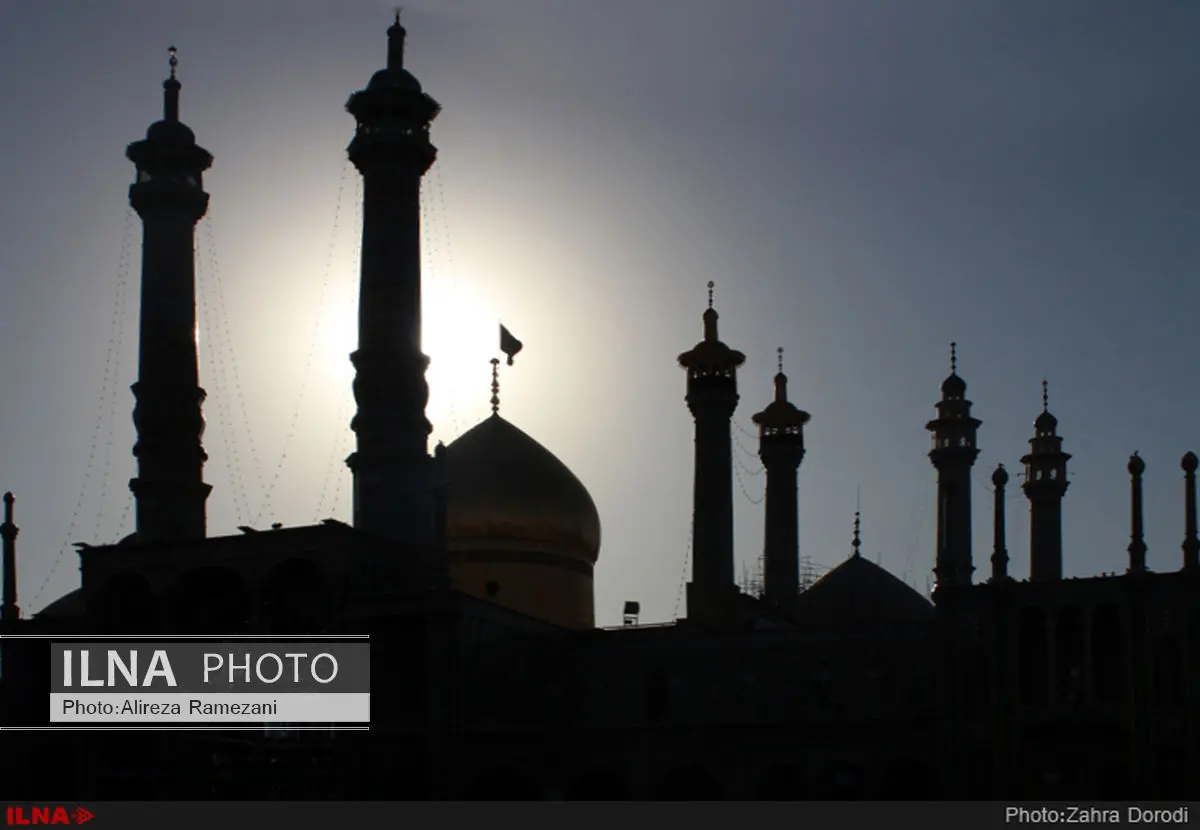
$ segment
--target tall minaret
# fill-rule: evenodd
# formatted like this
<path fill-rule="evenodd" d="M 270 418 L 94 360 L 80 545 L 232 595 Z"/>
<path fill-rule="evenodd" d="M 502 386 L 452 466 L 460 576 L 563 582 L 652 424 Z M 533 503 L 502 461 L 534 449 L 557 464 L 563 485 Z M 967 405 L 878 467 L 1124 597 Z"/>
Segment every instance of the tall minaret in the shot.
<path fill-rule="evenodd" d="M 1185 539 L 1182 545 L 1184 570 L 1194 573 L 1200 572 L 1200 534 L 1197 527 L 1197 506 L 1196 475 L 1197 469 L 1200 465 L 1200 460 L 1194 452 L 1188 451 L 1181 460 L 1181 467 L 1185 473 Z"/>
<path fill-rule="evenodd" d="M 704 339 L 691 350 L 678 356 L 679 364 L 688 371 L 686 400 L 695 422 L 695 464 L 693 510 L 693 578 L 687 587 L 688 618 L 703 622 L 727 622 L 732 619 L 738 590 L 734 580 L 731 419 L 739 399 L 736 383 L 736 372 L 746 358 L 719 340 L 717 327 L 718 315 L 712 306 L 713 282 L 708 282 L 709 305 L 703 316 Z"/>
<path fill-rule="evenodd" d="M 938 586 L 971 585 L 973 568 L 972 558 L 971 471 L 978 454 L 976 437 L 981 421 L 971 416 L 971 402 L 965 399 L 966 383 L 957 373 L 956 343 L 951 343 L 951 373 L 941 385 L 942 398 L 936 405 L 937 417 L 927 423 L 926 429 L 932 433 L 933 447 L 928 455 L 938 474 L 938 509 L 937 556 L 935 574 Z"/>
<path fill-rule="evenodd" d="M 1006 514 L 1005 510 L 1006 488 L 1009 480 L 1009 476 L 1003 465 L 999 464 L 993 473 L 992 480 L 994 487 L 994 534 L 993 553 L 991 558 L 992 568 L 991 582 L 1001 582 L 1009 579 L 1008 570 L 1009 559 L 1006 544 Z"/>
<path fill-rule="evenodd" d="M 1062 499 L 1069 485 L 1067 478 L 1067 462 L 1071 456 L 1062 450 L 1062 438 L 1057 435 L 1057 420 L 1048 410 L 1048 385 L 1043 379 L 1043 411 L 1035 421 L 1035 435 L 1030 441 L 1030 452 L 1020 460 L 1025 466 L 1023 489 L 1030 503 L 1031 527 L 1030 555 L 1031 565 L 1030 577 L 1032 581 L 1054 581 L 1062 578 Z"/>
<path fill-rule="evenodd" d="M 421 314 L 420 180 L 435 160 L 436 150 L 429 140 L 429 127 L 441 107 L 403 66 L 405 32 L 398 15 L 388 31 L 387 67 L 375 73 L 365 89 L 352 94 L 346 108 L 357 119 L 356 133 L 348 148 L 349 157 L 363 177 L 363 221 L 357 350 L 350 356 L 356 370 L 353 388 L 358 407 L 351 425 L 357 436 L 357 449 L 346 461 L 353 473 L 353 521 L 356 528 L 381 536 L 428 544 L 432 532 L 431 471 L 427 442 L 432 427 L 424 414 L 429 392 L 425 375 L 429 360 L 422 352 Z"/>
<path fill-rule="evenodd" d="M 764 595 L 767 600 L 778 603 L 785 603 L 797 597 L 799 582 L 797 472 L 804 455 L 803 427 L 810 419 L 810 415 L 794 406 L 787 398 L 787 377 L 783 371 L 783 348 L 778 348 L 778 369 L 775 379 L 775 398 L 764 410 L 751 417 L 760 429 L 759 455 L 766 471 L 764 553 Z"/>
<path fill-rule="evenodd" d="M 2 558 L 3 578 L 2 601 L 0 605 L 0 622 L 12 622 L 20 619 L 20 611 L 17 601 L 16 540 L 19 530 L 13 521 L 14 496 L 10 491 L 3 495 L 4 520 L 0 527 L 0 542 L 2 542 Z"/>
<path fill-rule="evenodd" d="M 1144 573 L 1146 569 L 1146 560 L 1147 546 L 1144 539 L 1143 480 L 1145 463 L 1136 450 L 1128 461 L 1127 469 L 1131 477 L 1131 541 L 1128 547 L 1129 559 L 1128 573 Z"/>
<path fill-rule="evenodd" d="M 170 76 L 164 83 L 164 118 L 150 126 L 145 139 L 128 145 L 126 156 L 136 165 L 136 180 L 129 190 L 130 204 L 143 220 L 138 380 L 132 387 L 136 402 L 133 416 L 138 438 L 133 451 L 138 463 L 138 476 L 129 483 L 136 500 L 136 535 L 140 543 L 200 539 L 206 535 L 206 500 L 212 488 L 203 482 L 202 469 L 207 457 L 202 447 L 204 390 L 199 387 L 196 333 L 194 238 L 195 226 L 206 211 L 209 197 L 202 187 L 202 173 L 212 165 L 212 156 L 196 144 L 193 132 L 179 121 L 179 82 L 176 77 L 176 49 L 170 48 Z"/>

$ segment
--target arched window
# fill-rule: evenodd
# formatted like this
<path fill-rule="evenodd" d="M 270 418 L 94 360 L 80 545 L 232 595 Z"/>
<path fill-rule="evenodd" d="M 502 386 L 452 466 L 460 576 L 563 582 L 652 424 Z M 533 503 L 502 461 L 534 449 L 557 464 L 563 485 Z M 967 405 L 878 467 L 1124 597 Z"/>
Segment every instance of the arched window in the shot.
<path fill-rule="evenodd" d="M 317 634 L 326 632 L 332 618 L 332 591 L 329 580 L 318 565 L 308 560 L 300 559 L 289 559 L 274 568 L 263 584 L 262 593 L 263 609 L 270 632 L 281 634 Z"/>
<path fill-rule="evenodd" d="M 178 633 L 195 634 L 216 634 L 241 633 L 246 631 L 250 608 L 250 594 L 241 576 L 231 568 L 207 566 L 186 573 L 168 592 L 167 610 L 173 627 Z"/>
<path fill-rule="evenodd" d="M 117 634 L 141 634 L 158 633 L 160 625 L 157 601 L 148 582 L 143 577 L 130 573 L 122 573 L 116 575 L 103 585 L 89 604 L 89 613 L 93 618 L 100 632 Z"/>
<path fill-rule="evenodd" d="M 980 645 L 970 649 L 964 675 L 963 697 L 964 711 L 968 716 L 977 716 L 984 712 L 991 699 L 991 666 L 988 651 Z"/>
<path fill-rule="evenodd" d="M 1096 608 L 1093 614 L 1091 638 L 1091 652 L 1094 692 L 1098 702 L 1106 704 L 1120 703 L 1124 698 L 1125 652 L 1120 609 L 1111 604 L 1105 604 Z"/>
<path fill-rule="evenodd" d="M 1018 669 L 1021 704 L 1030 705 L 1046 704 L 1048 698 L 1049 670 L 1048 635 L 1045 614 L 1038 608 L 1027 608 L 1022 613 L 1018 637 Z"/>
<path fill-rule="evenodd" d="M 1069 607 L 1058 610 L 1055 630 L 1055 697 L 1058 702 L 1077 705 L 1083 703 L 1084 691 L 1084 631 L 1082 611 L 1078 608 Z"/>
<path fill-rule="evenodd" d="M 1177 705 L 1184 702 L 1185 692 L 1185 683 L 1182 651 L 1177 636 L 1171 633 L 1167 633 L 1160 636 L 1154 652 L 1154 676 L 1155 698 L 1158 703 L 1166 705 Z"/>

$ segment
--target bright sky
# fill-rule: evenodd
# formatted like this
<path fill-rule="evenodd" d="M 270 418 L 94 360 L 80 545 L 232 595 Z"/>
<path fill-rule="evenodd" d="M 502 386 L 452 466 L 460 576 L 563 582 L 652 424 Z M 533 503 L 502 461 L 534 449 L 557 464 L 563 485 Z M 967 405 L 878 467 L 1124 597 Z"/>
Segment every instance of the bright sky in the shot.
<path fill-rule="evenodd" d="M 706 281 L 714 279 L 723 340 L 746 353 L 735 433 L 738 573 L 753 568 L 762 546 L 762 484 L 749 417 L 769 400 L 776 346 L 783 346 L 793 401 L 813 414 L 800 476 L 801 552 L 831 566 L 847 556 L 857 491 L 862 497 L 864 552 L 924 591 L 934 555 L 934 487 L 925 431 L 954 339 L 981 428 L 975 504 L 977 575 L 986 575 L 991 535 L 990 471 L 1002 460 L 1015 473 L 1031 433 L 1045 375 L 1074 471 L 1065 509 L 1066 572 L 1077 575 L 1124 569 L 1128 539 L 1128 454 L 1145 457 L 1149 563 L 1158 570 L 1178 568 L 1183 528 L 1181 454 L 1199 446 L 1196 377 L 1200 195 L 1199 5 L 1178 3 L 910 0 L 561 2 L 459 0 L 406 7 L 409 66 L 445 108 L 432 132 L 441 154 L 426 184 L 427 335 L 435 438 L 452 439 L 486 414 L 497 317 L 527 345 L 502 382 L 502 413 L 558 454 L 592 490 L 605 532 L 596 578 L 598 623 L 618 623 L 623 600 L 640 600 L 646 622 L 677 614 L 688 546 L 693 442 L 677 355 L 699 340 Z M 16 491 L 22 606 L 31 613 L 79 583 L 71 541 L 109 542 L 130 531 L 139 226 L 125 206 L 133 169 L 122 153 L 159 115 L 167 45 L 179 47 L 183 118 L 217 159 L 206 181 L 212 208 L 198 230 L 202 383 L 208 391 L 209 532 L 349 516 L 350 368 L 357 269 L 358 175 L 344 158 L 354 123 L 341 107 L 384 61 L 390 5 L 379 2 L 45 2 L 0 4 L 0 158 L 0 488 Z M 1014 574 L 1028 573 L 1028 511 L 1014 475 L 1008 527 Z"/>

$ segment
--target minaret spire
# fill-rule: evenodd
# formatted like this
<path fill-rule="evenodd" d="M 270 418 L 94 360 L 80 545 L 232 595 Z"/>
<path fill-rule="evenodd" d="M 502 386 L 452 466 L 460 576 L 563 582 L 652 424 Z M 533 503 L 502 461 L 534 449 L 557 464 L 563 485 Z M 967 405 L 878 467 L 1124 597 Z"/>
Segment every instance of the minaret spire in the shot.
<path fill-rule="evenodd" d="M 163 82 L 164 94 L 164 111 L 163 120 L 169 122 L 179 122 L 179 93 L 182 86 L 177 79 L 177 69 L 178 63 L 177 50 L 175 46 L 170 46 L 168 52 L 169 78 Z"/>
<path fill-rule="evenodd" d="M 993 473 L 992 480 L 994 487 L 994 536 L 993 553 L 991 558 L 992 568 L 991 581 L 996 582 L 1009 580 L 1008 567 L 1009 559 L 1006 544 L 1006 487 L 1009 481 L 1009 476 L 1003 464 L 999 464 Z"/>
<path fill-rule="evenodd" d="M 1184 555 L 1184 569 L 1193 572 L 1200 571 L 1200 539 L 1197 528 L 1197 504 L 1196 473 L 1200 460 L 1194 452 L 1188 451 L 1181 460 L 1181 466 L 1185 473 L 1185 539 L 1182 546 Z"/>
<path fill-rule="evenodd" d="M 406 31 L 400 23 L 402 7 L 396 7 L 393 25 L 387 30 L 388 40 L 388 46 L 387 69 L 392 70 L 403 70 L 404 50 Z"/>
<path fill-rule="evenodd" d="M 1144 573 L 1146 569 L 1146 560 L 1147 546 L 1144 540 L 1144 520 L 1142 490 L 1142 485 L 1145 463 L 1136 450 L 1128 462 L 1127 469 L 1131 476 L 1131 541 L 1128 547 L 1129 559 L 1128 573 Z"/>
<path fill-rule="evenodd" d="M 353 507 L 355 528 L 418 545 L 431 544 L 433 530 L 432 469 L 427 443 L 431 428 L 425 412 L 429 392 L 425 375 L 429 360 L 422 352 L 421 318 L 420 182 L 437 155 L 429 137 L 430 125 L 441 109 L 403 65 L 404 30 L 397 18 L 388 30 L 387 66 L 374 74 L 366 88 L 351 95 L 346 110 L 356 118 L 357 130 L 348 150 L 349 158 L 363 176 L 363 220 L 357 349 L 351 356 L 356 372 L 353 388 L 358 409 L 352 423 L 358 446 L 347 462 L 354 475 Z"/>
<path fill-rule="evenodd" d="M 717 313 L 711 305 L 712 282 L 708 284 L 710 304 L 703 315 L 704 339 L 691 350 L 680 355 L 677 362 L 687 371 L 687 403 L 695 421 L 695 439 L 693 580 L 687 586 L 688 619 L 715 624 L 729 624 L 733 619 L 738 588 L 734 582 L 731 421 L 738 399 L 736 373 L 746 356 L 722 343 L 717 336 Z"/>
<path fill-rule="evenodd" d="M 17 578 L 15 542 L 19 531 L 13 520 L 13 508 L 15 500 L 13 493 L 7 491 L 3 496 L 4 520 L 0 527 L 0 539 L 2 539 L 3 577 L 3 598 L 0 607 L 0 621 L 8 622 L 20 619 L 20 610 L 17 603 Z"/>
<path fill-rule="evenodd" d="M 950 374 L 941 385 L 941 399 L 936 405 L 937 417 L 926 424 L 926 429 L 932 433 L 933 446 L 928 456 L 937 471 L 938 512 L 937 555 L 935 573 L 938 587 L 971 585 L 973 569 L 972 542 L 971 471 L 978 454 L 976 438 L 981 421 L 971 416 L 971 402 L 965 398 L 967 385 L 957 372 L 957 343 L 951 342 L 950 347 Z"/>
<path fill-rule="evenodd" d="M 777 350 L 777 373 L 774 379 L 774 399 L 764 410 L 752 416 L 752 421 L 759 426 L 759 456 L 766 472 L 764 550 L 764 597 L 770 601 L 785 603 L 795 598 L 799 590 L 797 470 L 805 454 L 803 428 L 811 416 L 788 401 L 787 378 L 783 371 L 783 347 Z"/>
<path fill-rule="evenodd" d="M 209 196 L 202 188 L 202 175 L 212 165 L 212 156 L 196 144 L 193 132 L 179 121 L 179 89 L 176 49 L 169 49 L 169 77 L 164 83 L 164 119 L 150 126 L 145 139 L 128 145 L 126 155 L 136 168 L 136 179 L 129 191 L 130 204 L 143 220 L 143 233 L 138 375 L 134 388 L 137 441 L 133 451 L 138 463 L 138 476 L 129 483 L 137 504 L 136 537 L 139 542 L 199 539 L 206 535 L 205 506 L 211 487 L 203 482 L 203 465 L 207 458 L 202 446 L 204 390 L 199 387 L 196 336 L 194 237 L 196 223 L 206 214 Z"/>
<path fill-rule="evenodd" d="M 498 415 L 500 401 L 499 398 L 499 373 L 498 369 L 500 362 L 498 358 L 492 358 L 490 362 L 492 367 L 492 379 L 491 386 L 492 396 L 490 400 L 493 415 Z"/>
<path fill-rule="evenodd" d="M 1062 500 L 1068 487 L 1067 463 L 1071 456 L 1062 450 L 1062 439 L 1057 433 L 1058 420 L 1048 410 L 1048 381 L 1042 380 L 1043 411 L 1035 419 L 1035 435 L 1030 441 L 1030 452 L 1020 460 L 1025 466 L 1025 478 L 1022 487 L 1030 503 L 1030 537 L 1031 581 L 1054 581 L 1062 578 Z"/>
<path fill-rule="evenodd" d="M 856 509 L 854 520 L 853 534 L 851 546 L 852 549 L 851 558 L 860 557 L 861 537 L 860 533 L 861 527 L 861 512 Z"/>

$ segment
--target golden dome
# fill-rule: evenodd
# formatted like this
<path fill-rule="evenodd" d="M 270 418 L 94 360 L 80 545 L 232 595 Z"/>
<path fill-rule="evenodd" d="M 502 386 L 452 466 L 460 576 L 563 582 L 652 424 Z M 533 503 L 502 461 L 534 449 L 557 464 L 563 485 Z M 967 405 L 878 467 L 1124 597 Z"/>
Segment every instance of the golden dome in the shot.
<path fill-rule="evenodd" d="M 518 550 L 574 557 L 591 564 L 597 560 L 600 544 L 600 523 L 596 506 L 583 484 L 556 456 L 514 425 L 494 413 L 446 447 L 447 497 L 447 541 L 451 551 Z"/>

